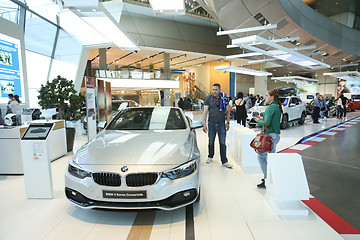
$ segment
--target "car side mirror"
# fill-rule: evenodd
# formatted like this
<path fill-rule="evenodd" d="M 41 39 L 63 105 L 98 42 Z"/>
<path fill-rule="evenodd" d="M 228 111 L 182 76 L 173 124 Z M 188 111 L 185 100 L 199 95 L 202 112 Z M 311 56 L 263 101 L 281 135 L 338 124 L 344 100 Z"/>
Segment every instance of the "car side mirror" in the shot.
<path fill-rule="evenodd" d="M 289 107 L 293 107 L 297 105 L 294 103 L 290 103 Z"/>
<path fill-rule="evenodd" d="M 106 121 L 103 121 L 98 123 L 98 128 L 102 130 L 106 127 L 107 123 Z"/>
<path fill-rule="evenodd" d="M 192 130 L 203 127 L 203 123 L 201 122 L 193 122 L 191 127 L 191 131 Z"/>

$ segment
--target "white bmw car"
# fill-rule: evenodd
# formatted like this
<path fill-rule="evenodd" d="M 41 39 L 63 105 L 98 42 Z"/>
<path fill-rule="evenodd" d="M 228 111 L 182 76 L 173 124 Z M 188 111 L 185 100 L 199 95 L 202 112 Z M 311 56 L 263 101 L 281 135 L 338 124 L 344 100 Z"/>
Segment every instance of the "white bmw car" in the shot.
<path fill-rule="evenodd" d="M 197 145 L 195 129 L 203 126 L 201 122 L 193 122 L 179 108 L 167 107 L 138 107 L 124 109 L 116 115 L 105 129 L 78 150 L 70 162 L 65 174 L 65 193 L 68 199 L 77 206 L 84 208 L 103 208 L 136 209 L 156 208 L 170 210 L 185 206 L 199 200 L 199 175 L 200 153 Z"/>
<path fill-rule="evenodd" d="M 283 106 L 283 116 L 281 120 L 280 127 L 281 129 L 285 129 L 289 126 L 289 122 L 292 122 L 297 121 L 302 126 L 305 122 L 306 112 L 306 108 L 304 104 L 299 97 L 295 96 L 290 96 L 286 97 L 281 97 L 279 98 Z M 256 127 L 257 125 L 254 119 L 254 117 L 259 115 L 263 117 L 267 106 L 265 102 L 266 101 L 262 101 L 259 106 L 256 106 L 250 109 L 247 113 L 247 122 L 250 127 Z"/>

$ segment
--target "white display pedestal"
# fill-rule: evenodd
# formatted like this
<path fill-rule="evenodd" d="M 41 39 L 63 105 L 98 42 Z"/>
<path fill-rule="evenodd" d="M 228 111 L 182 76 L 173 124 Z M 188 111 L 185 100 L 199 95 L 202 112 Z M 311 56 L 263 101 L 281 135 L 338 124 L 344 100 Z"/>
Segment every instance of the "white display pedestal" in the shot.
<path fill-rule="evenodd" d="M 309 189 L 302 161 L 301 155 L 294 153 L 269 153 L 268 156 L 267 177 L 266 186 L 267 187 L 266 196 L 275 211 L 277 215 L 294 215 L 301 216 L 308 215 L 308 208 L 302 204 L 301 200 L 308 200 L 310 195 Z"/>
<path fill-rule="evenodd" d="M 254 149 L 250 147 L 250 143 L 256 135 L 254 131 L 248 128 L 237 125 L 238 126 L 231 127 L 231 130 L 229 134 L 229 142 L 228 140 L 229 151 L 231 155 L 237 164 L 242 167 L 243 171 L 247 173 L 262 173 L 257 158 L 257 154 Z"/>
<path fill-rule="evenodd" d="M 54 126 L 54 123 L 46 123 L 42 124 L 38 123 L 39 124 L 32 124 L 30 125 L 22 138 L 21 143 L 23 165 L 26 190 L 26 194 L 27 198 L 53 198 L 53 188 L 51 168 L 50 163 L 49 137 L 48 137 Z"/>
<path fill-rule="evenodd" d="M 23 165 L 22 160 L 21 149 L 20 145 L 21 141 L 20 139 L 22 135 L 26 130 L 26 127 L 20 126 L 10 126 L 6 127 L 0 128 L 0 150 L 1 154 L 0 161 L 0 174 L 23 174 Z"/>

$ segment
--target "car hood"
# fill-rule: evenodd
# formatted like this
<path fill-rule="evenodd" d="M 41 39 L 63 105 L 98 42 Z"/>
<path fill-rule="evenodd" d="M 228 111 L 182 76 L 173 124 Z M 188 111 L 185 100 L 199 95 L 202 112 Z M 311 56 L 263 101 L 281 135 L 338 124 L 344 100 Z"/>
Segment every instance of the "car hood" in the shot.
<path fill-rule="evenodd" d="M 179 165 L 189 160 L 189 156 L 191 155 L 193 140 L 188 129 L 183 130 L 158 130 L 130 131 L 122 131 L 106 130 L 101 132 L 93 139 L 79 150 L 74 157 L 73 161 L 80 165 L 115 165 L 120 164 L 125 165 L 138 164 L 143 165 L 156 164 Z"/>
<path fill-rule="evenodd" d="M 267 106 L 256 106 L 252 107 L 249 111 L 254 112 L 265 112 L 265 110 Z"/>

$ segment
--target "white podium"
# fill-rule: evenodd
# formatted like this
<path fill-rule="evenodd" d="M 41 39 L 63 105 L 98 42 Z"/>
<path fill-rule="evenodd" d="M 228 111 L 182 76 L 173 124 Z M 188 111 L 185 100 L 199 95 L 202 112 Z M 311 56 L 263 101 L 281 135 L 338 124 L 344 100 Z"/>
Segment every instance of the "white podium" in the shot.
<path fill-rule="evenodd" d="M 254 149 L 250 147 L 250 143 L 257 134 L 252 130 L 248 128 L 237 125 L 238 126 L 232 126 L 229 135 L 228 146 L 229 144 L 229 151 L 235 161 L 238 165 L 242 167 L 243 171 L 247 173 L 262 173 L 257 158 L 257 154 Z"/>
<path fill-rule="evenodd" d="M 302 204 L 301 200 L 308 200 L 310 194 L 302 160 L 301 155 L 294 153 L 269 153 L 268 156 L 267 177 L 266 186 L 267 187 L 266 196 L 275 211 L 277 215 L 308 215 L 308 209 Z"/>
<path fill-rule="evenodd" d="M 25 181 L 26 190 L 26 194 L 27 198 L 53 198 L 53 188 L 50 162 L 49 138 L 49 134 L 52 130 L 55 124 L 51 123 L 32 123 L 27 129 L 21 140 L 21 147 Z"/>

